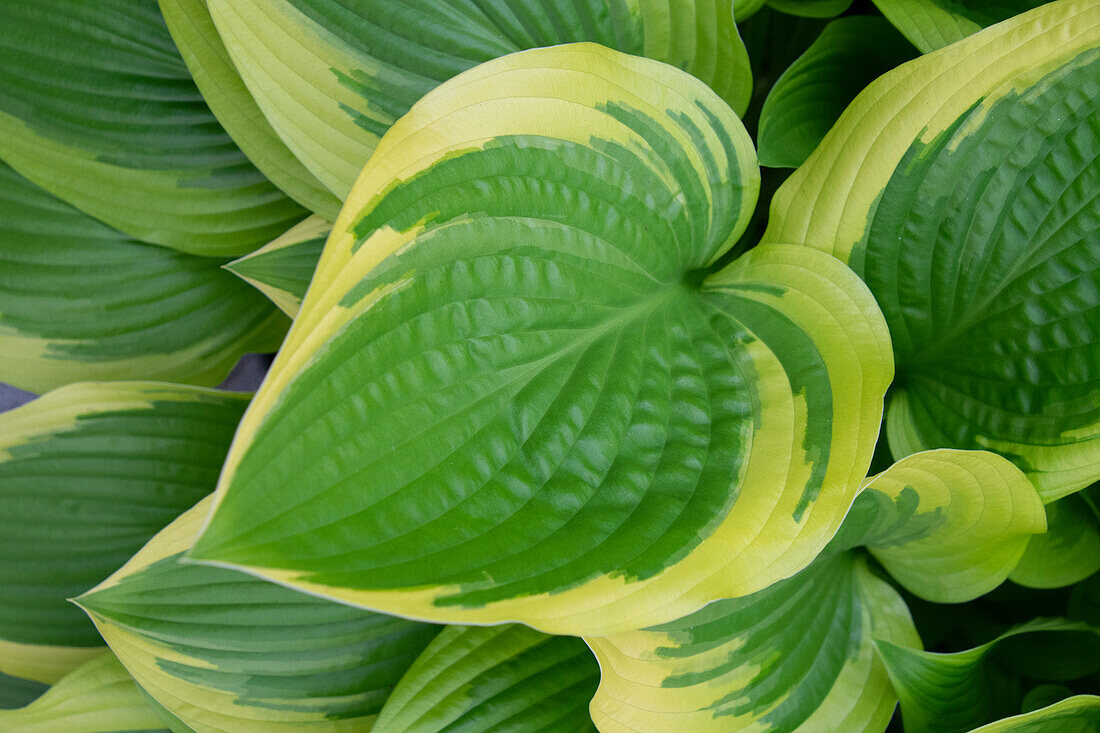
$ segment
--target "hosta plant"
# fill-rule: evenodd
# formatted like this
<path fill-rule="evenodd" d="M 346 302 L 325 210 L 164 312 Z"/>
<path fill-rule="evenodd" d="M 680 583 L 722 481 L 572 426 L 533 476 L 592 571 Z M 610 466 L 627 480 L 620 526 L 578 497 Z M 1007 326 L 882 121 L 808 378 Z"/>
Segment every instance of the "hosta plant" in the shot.
<path fill-rule="evenodd" d="M 233 0 L 52 0 L 0 4 L 0 380 L 31 394 L 0 417 L 0 728 L 15 731 L 789 731 L 1100 731 L 1100 336 L 1100 7 L 1088 0 L 957 4 L 932 0 L 833 1 Z M 244 393 L 216 387 L 245 353 L 275 353 L 270 369 Z"/>

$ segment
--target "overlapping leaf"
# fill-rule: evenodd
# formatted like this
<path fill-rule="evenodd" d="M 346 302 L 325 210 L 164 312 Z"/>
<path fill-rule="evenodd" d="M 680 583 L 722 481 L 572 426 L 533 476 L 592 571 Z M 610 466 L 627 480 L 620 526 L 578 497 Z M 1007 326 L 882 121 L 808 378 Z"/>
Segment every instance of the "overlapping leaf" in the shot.
<path fill-rule="evenodd" d="M 138 242 L 72 208 L 0 163 L 0 381 L 39 393 L 74 381 L 146 378 L 209 385 L 221 382 L 243 353 L 276 350 L 288 325 L 287 320 L 252 290 L 219 267 L 220 262 Z"/>
<path fill-rule="evenodd" d="M 0 416 L 0 623 L 0 670 L 10 674 L 52 682 L 96 653 L 103 643 L 89 621 L 66 599 L 90 588 L 117 568 L 159 530 L 212 489 L 248 396 L 202 389 L 145 383 L 86 384 L 64 387 Z"/>
<path fill-rule="evenodd" d="M 302 205 L 332 220 L 339 211 L 340 203 L 293 155 L 267 121 L 238 74 L 211 18 L 206 0 L 158 0 L 168 28 L 203 98 L 234 141 L 268 179 Z"/>
<path fill-rule="evenodd" d="M 489 731 L 523 733 L 527 731 L 594 731 L 588 708 L 599 681 L 599 666 L 584 642 L 574 637 L 545 635 L 518 624 L 488 627 L 448 627 L 433 640 L 401 679 L 381 712 L 373 730 L 377 733 L 449 733 Z"/>
<path fill-rule="evenodd" d="M 331 223 L 317 216 L 312 216 L 294 226 L 284 234 L 258 250 L 226 265 L 228 269 L 256 287 L 289 316 L 293 317 L 297 314 L 314 273 L 326 239 L 332 227 Z"/>
<path fill-rule="evenodd" d="M 65 676 L 39 698 L 25 707 L 13 710 L 0 710 L 0 728 L 8 733 L 169 733 L 169 729 L 143 692 L 112 653 L 102 652 Z"/>
<path fill-rule="evenodd" d="M 812 565 L 797 575 L 744 598 L 717 602 L 677 622 L 601 639 L 588 638 L 604 673 L 591 710 L 600 731 L 683 730 L 695 733 L 762 730 L 883 731 L 896 705 L 896 697 L 874 650 L 873 638 L 887 638 L 903 645 L 920 645 L 903 600 L 890 585 L 869 571 L 864 560 L 852 553 L 841 553 Z"/>
<path fill-rule="evenodd" d="M 0 88 L 0 159 L 54 195 L 131 236 L 195 254 L 222 256 L 243 254 L 272 239 L 304 215 L 305 211 L 276 188 L 251 164 L 218 123 L 196 87 L 167 30 L 154 0 L 57 0 L 53 2 L 6 2 L 0 5 L 0 64 L 5 82 Z"/>
<path fill-rule="evenodd" d="M 905 730 L 914 733 L 944 733 L 961 732 L 1015 713 L 1020 709 L 1023 687 L 1022 678 L 1059 681 L 1073 680 L 1100 670 L 1100 629 L 1079 622 L 1052 619 L 1038 620 L 1013 629 L 986 644 L 964 651 L 952 653 L 936 653 L 904 648 L 885 640 L 878 642 L 880 654 L 886 665 L 894 688 L 900 697 Z"/>
<path fill-rule="evenodd" d="M 1095 162 L 1100 146 L 1100 4 L 1081 0 L 1062 0 L 1004 22 L 896 69 L 873 83 L 856 100 L 811 157 L 777 192 L 765 241 L 804 243 L 839 255 L 865 279 L 889 320 L 899 380 L 888 410 L 888 435 L 895 457 L 933 447 L 986 448 L 1008 456 L 1026 471 L 1048 502 L 1100 479 L 1100 334 L 1095 316 L 1100 279 L 1100 247 L 1095 246 L 1100 169 Z"/>
<path fill-rule="evenodd" d="M 0 672 L 0 710 L 4 710 L 23 707 L 40 697 L 49 686 L 37 681 L 12 676 Z"/>
<path fill-rule="evenodd" d="M 831 22 L 805 52 L 786 69 L 769 92 L 761 113 L 758 136 L 760 162 L 766 166 L 795 168 L 804 162 L 847 106 L 866 85 L 883 73 L 912 58 L 915 53 L 889 24 L 880 18 L 869 16 L 850 16 Z"/>
<path fill-rule="evenodd" d="M 985 27 L 1050 2 L 1050 0 L 968 0 L 962 3 L 955 0 L 872 0 L 891 23 L 896 27 L 923 53 L 934 51 L 974 33 Z"/>
<path fill-rule="evenodd" d="M 629 53 L 647 56 L 684 68 L 712 86 L 732 105 L 743 112 L 750 94 L 751 76 L 731 11 L 731 0 L 656 0 L 640 3 L 624 0 L 508 0 L 492 3 L 472 3 L 461 0 L 375 0 L 351 4 L 332 0 L 209 0 L 210 11 L 233 60 L 264 114 L 297 157 L 342 200 L 385 131 L 421 97 L 438 84 L 479 63 L 519 50 L 587 40 Z"/>
<path fill-rule="evenodd" d="M 830 548 L 834 550 L 864 545 L 895 579 L 916 595 L 939 603 L 954 603 L 974 599 L 1001 584 L 1017 564 L 1030 541 L 1046 530 L 1043 508 L 1037 492 L 1021 471 L 999 455 L 983 451 L 934 450 L 906 457 L 866 483 Z"/>
<path fill-rule="evenodd" d="M 1054 588 L 1068 586 L 1082 581 L 1100 570 L 1100 485 L 1093 486 L 1047 505 L 1046 509 L 1048 529 L 1047 533 L 1033 537 L 1029 542 L 1027 550 L 1010 576 L 1015 583 L 1034 588 Z"/>
<path fill-rule="evenodd" d="M 439 627 L 393 618 L 322 600 L 231 570 L 180 563 L 180 557 L 198 533 L 211 504 L 205 499 L 158 534 L 114 575 L 76 600 L 87 611 L 113 651 L 152 698 L 197 733 L 362 730 L 369 728 L 398 679 L 438 631 Z"/>
<path fill-rule="evenodd" d="M 766 730 L 884 731 L 898 699 L 875 652 L 875 640 L 888 640 L 899 648 L 920 648 L 920 642 L 902 597 L 887 583 L 870 571 L 856 546 L 865 546 L 908 588 L 939 599 L 962 600 L 974 598 L 1002 581 L 1026 546 L 1028 533 L 1042 529 L 1042 508 L 1036 492 L 1018 469 L 992 453 L 939 450 L 907 458 L 867 482 L 831 546 L 807 569 L 748 597 L 718 602 L 673 623 L 599 639 L 587 639 L 600 661 L 603 677 L 592 707 L 595 722 L 605 731 L 662 730 L 721 731 Z"/>
<path fill-rule="evenodd" d="M 834 533 L 868 465 L 891 367 L 883 325 L 868 293 L 840 261 L 801 247 L 760 247 L 719 273 L 704 270 L 734 242 L 750 215 L 758 180 L 751 144 L 737 117 L 707 86 L 672 67 L 586 44 L 523 52 L 482 65 L 429 93 L 384 139 L 340 217 L 296 323 L 242 427 L 223 476 L 215 513 L 191 557 L 242 566 L 280 582 L 390 613 L 442 621 L 490 623 L 517 619 L 548 631 L 605 632 L 672 619 L 717 598 L 753 592 L 804 567 Z"/>

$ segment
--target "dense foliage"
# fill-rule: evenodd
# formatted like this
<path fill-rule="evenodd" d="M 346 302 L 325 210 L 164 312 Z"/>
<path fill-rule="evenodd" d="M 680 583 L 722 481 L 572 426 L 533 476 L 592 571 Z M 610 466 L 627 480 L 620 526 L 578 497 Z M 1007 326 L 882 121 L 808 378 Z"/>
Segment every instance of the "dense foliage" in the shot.
<path fill-rule="evenodd" d="M 1100 731 L 1100 96 L 1100 5 L 1092 0 L 873 0 L 10 0 L 0 11 L 0 381 L 40 396 L 0 415 L 0 726 L 4 731 L 262 733 L 285 731 Z M 244 354 L 278 352 L 254 394 L 216 388 Z"/>

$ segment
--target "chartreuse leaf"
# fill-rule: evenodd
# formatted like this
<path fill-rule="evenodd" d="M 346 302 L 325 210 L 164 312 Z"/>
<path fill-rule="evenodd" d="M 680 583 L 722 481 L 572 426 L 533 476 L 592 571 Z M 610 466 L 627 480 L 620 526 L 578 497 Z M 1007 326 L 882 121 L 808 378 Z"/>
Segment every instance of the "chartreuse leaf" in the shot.
<path fill-rule="evenodd" d="M 258 250 L 224 266 L 229 270 L 261 291 L 284 312 L 292 318 L 296 316 L 314 273 L 324 245 L 332 226 L 330 222 L 318 216 L 311 216 L 293 227 L 284 234 Z"/>
<path fill-rule="evenodd" d="M 957 603 L 983 595 L 1002 583 L 1019 561 L 1030 540 L 1046 529 L 1043 506 L 1035 489 L 1020 470 L 1004 458 L 986 451 L 961 451 L 941 449 L 910 455 L 866 482 L 832 545 L 834 549 L 864 545 L 897 581 L 919 597 L 939 603 Z"/>
<path fill-rule="evenodd" d="M 137 242 L 62 202 L 0 162 L 0 381 L 39 393 L 77 380 L 149 378 L 209 385 L 222 381 L 243 353 L 276 350 L 288 325 L 286 319 L 253 291 L 219 267 L 220 262 Z"/>
<path fill-rule="evenodd" d="M 223 475 L 213 516 L 191 557 L 236 566 L 313 593 L 409 617 L 479 624 L 518 620 L 545 631 L 597 635 L 675 619 L 714 599 L 751 593 L 806 566 L 835 532 L 872 457 L 882 393 L 892 374 L 885 330 L 868 292 L 840 261 L 802 247 L 761 247 L 714 275 L 704 269 L 733 244 L 749 219 L 759 180 L 751 143 L 735 114 L 703 83 L 672 67 L 587 43 L 524 52 L 489 62 L 434 90 L 390 131 L 361 176 L 328 242 L 303 307 L 241 430 Z"/>
<path fill-rule="evenodd" d="M 273 183 L 302 205 L 330 219 L 335 218 L 341 204 L 292 154 L 267 121 L 237 72 L 211 18 L 206 0 L 158 0 L 166 25 L 202 96 L 223 127 L 255 166 Z"/>
<path fill-rule="evenodd" d="M 761 112 L 758 137 L 760 163 L 767 166 L 795 168 L 804 162 L 847 106 L 866 85 L 885 72 L 914 57 L 915 53 L 894 29 L 881 18 L 870 16 L 850 16 L 830 22 L 807 50 L 784 71 L 770 91 Z"/>
<path fill-rule="evenodd" d="M 1030 622 L 1009 631 L 988 643 L 965 651 L 950 653 L 933 653 L 903 647 L 884 639 L 876 643 L 901 703 L 906 733 L 967 731 L 972 728 L 1019 712 L 1022 695 L 1022 677 L 1055 681 L 1073 680 L 1100 670 L 1100 628 L 1055 618 Z"/>
<path fill-rule="evenodd" d="M 65 600 L 90 588 L 118 567 L 158 531 L 212 488 L 247 400 L 245 395 L 152 383 L 91 383 L 66 386 L 0 416 L 0 617 L 0 672 L 51 683 L 102 649 L 102 639 L 81 612 Z"/>
<path fill-rule="evenodd" d="M 786 13 L 803 17 L 820 18 L 830 18 L 841 14 L 851 6 L 853 0 L 766 0 L 767 4 L 774 9 Z"/>
<path fill-rule="evenodd" d="M 1048 502 L 1100 479 L 1100 322 L 1093 315 L 1100 302 L 1100 248 L 1093 246 L 1097 225 L 1095 200 L 1100 190 L 1100 55 L 1100 3 L 1063 0 L 1026 13 L 899 67 L 870 85 L 852 104 L 812 156 L 776 193 L 764 242 L 800 242 L 839 255 L 867 282 L 888 319 L 899 377 L 888 409 L 887 434 L 895 457 L 935 447 L 990 449 L 1010 458 L 1027 473 Z"/>
<path fill-rule="evenodd" d="M 592 716 L 601 731 L 682 730 L 694 733 L 767 730 L 883 731 L 898 701 L 874 649 L 873 638 L 885 638 L 910 647 L 921 644 L 903 600 L 891 586 L 868 570 L 865 560 L 854 553 L 840 553 L 816 562 L 795 576 L 744 598 L 720 601 L 675 622 L 605 638 L 587 638 L 604 673 L 592 707 Z"/>
<path fill-rule="evenodd" d="M 440 83 L 480 63 L 520 50 L 587 40 L 628 53 L 650 57 L 684 69 L 711 85 L 728 103 L 743 112 L 750 98 L 752 77 L 728 0 L 506 0 L 490 3 L 461 0 L 375 0 L 353 3 L 336 0 L 209 0 L 209 8 L 230 55 L 263 112 L 296 156 L 342 200 L 384 133 L 417 100 Z"/>
<path fill-rule="evenodd" d="M 883 15 L 923 53 L 929 53 L 974 33 L 985 27 L 1045 4 L 1051 0 L 967 0 L 963 2 L 956 0 L 872 0 Z"/>
<path fill-rule="evenodd" d="M 1009 577 L 1017 584 L 1035 588 L 1058 588 L 1078 583 L 1100 570 L 1100 484 L 1046 505 L 1048 532 L 1031 538 L 1025 553 Z"/>
<path fill-rule="evenodd" d="M 92 618 L 107 643 L 138 682 L 162 706 L 197 733 L 367 730 L 398 679 L 441 627 L 385 616 L 309 596 L 235 571 L 179 562 L 199 531 L 211 504 L 207 498 L 169 525 L 106 581 L 75 600 Z"/>
<path fill-rule="evenodd" d="M 140 688 L 114 655 L 104 651 L 65 676 L 36 700 L 25 707 L 13 710 L 0 710 L 0 728 L 7 733 L 133 733 L 169 733 L 167 728 Z"/>
<path fill-rule="evenodd" d="M 378 733 L 413 733 L 502 731 L 595 731 L 588 709 L 599 680 L 600 669 L 584 641 L 574 637 L 545 635 L 519 624 L 485 627 L 448 627 L 431 642 L 395 687 L 372 730 Z"/>
<path fill-rule="evenodd" d="M 813 564 L 792 577 L 747 597 L 718 602 L 673 623 L 588 641 L 600 662 L 604 677 L 591 709 L 601 731 L 663 730 L 720 731 L 759 730 L 884 731 L 898 699 L 874 650 L 875 639 L 890 641 L 902 648 L 921 646 L 904 601 L 889 584 L 872 574 L 856 547 L 865 546 L 905 586 L 935 600 L 971 600 L 1003 581 L 1023 550 L 1029 532 L 1042 531 L 1043 510 L 1036 491 L 1013 464 L 991 453 L 941 450 L 908 457 L 867 482 L 832 543 Z"/>
<path fill-rule="evenodd" d="M 304 210 L 272 185 L 229 138 L 203 100 L 169 34 L 154 0 L 59 0 L 55 2 L 7 2 L 0 4 L 0 65 L 5 79 L 0 91 L 0 159 L 54 195 L 131 236 L 193 254 L 220 256 L 243 254 L 272 239 L 305 214 Z"/>
<path fill-rule="evenodd" d="M 1100 730 L 1100 696 L 1090 695 L 1077 695 L 1060 701 L 1049 706 L 1027 713 L 1006 718 L 975 729 L 972 733 L 1094 733 Z"/>

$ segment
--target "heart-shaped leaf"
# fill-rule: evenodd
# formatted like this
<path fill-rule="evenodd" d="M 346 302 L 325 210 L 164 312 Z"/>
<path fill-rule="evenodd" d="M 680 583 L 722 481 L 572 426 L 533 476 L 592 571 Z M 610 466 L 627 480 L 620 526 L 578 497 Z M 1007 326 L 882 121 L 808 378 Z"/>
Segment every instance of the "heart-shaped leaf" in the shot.
<path fill-rule="evenodd" d="M 230 256 L 247 253 L 285 230 L 307 213 L 268 181 L 238 149 L 206 105 L 175 46 L 155 3 L 148 0 L 57 0 L 53 2 L 5 2 L 0 5 L 0 63 L 5 75 L 0 90 L 0 159 L 54 195 L 135 238 L 199 255 Z"/>
<path fill-rule="evenodd" d="M 386 130 L 434 86 L 479 63 L 523 49 L 585 41 L 595 42 L 628 53 L 648 56 L 683 68 L 713 86 L 725 100 L 742 112 L 748 104 L 752 80 L 745 52 L 735 25 L 730 0 L 656 0 L 639 3 L 628 0 L 512 0 L 478 5 L 430 0 L 376 0 L 351 4 L 337 0 L 209 0 L 210 11 L 233 60 L 262 110 L 296 156 L 342 200 Z"/>
<path fill-rule="evenodd" d="M 284 234 L 258 250 L 224 266 L 229 270 L 254 286 L 262 292 L 284 312 L 292 318 L 296 316 L 313 276 L 325 242 L 332 227 L 331 223 L 317 216 L 312 216 L 293 227 Z"/>
<path fill-rule="evenodd" d="M 870 295 L 839 260 L 796 245 L 758 248 L 717 274 L 705 269 L 736 241 L 750 215 L 759 182 L 755 156 L 742 123 L 711 89 L 678 69 L 588 44 L 523 52 L 489 62 L 435 89 L 387 134 L 344 208 L 297 320 L 234 444 L 212 519 L 191 557 L 229 563 L 315 593 L 404 616 L 462 623 L 519 620 L 546 631 L 596 634 L 671 620 L 718 598 L 751 593 L 805 566 L 835 532 L 870 462 L 882 395 L 892 373 L 885 331 Z"/>
<path fill-rule="evenodd" d="M 181 563 L 180 558 L 199 531 L 211 504 L 207 498 L 169 525 L 106 581 L 76 599 L 129 671 L 159 704 L 197 733 L 272 733 L 307 730 L 319 733 L 368 729 L 399 678 L 441 628 L 381 615 L 304 595 L 236 571 Z"/>
<path fill-rule="evenodd" d="M 289 322 L 253 291 L 219 267 L 220 262 L 137 242 L 66 204 L 0 163 L 0 381 L 39 393 L 74 381 L 147 378 L 212 386 L 222 381 L 244 353 L 273 351 L 278 348 Z"/>
<path fill-rule="evenodd" d="M 888 319 L 899 375 L 888 411 L 888 438 L 895 457 L 937 447 L 989 449 L 1013 459 L 1049 502 L 1100 479 L 1100 321 L 1093 316 L 1100 305 L 1100 247 L 1096 246 L 1097 219 L 1094 201 L 1100 193 L 1100 42 L 1100 4 L 1063 0 L 993 26 L 948 47 L 905 64 L 877 80 L 859 96 L 807 162 L 777 191 L 764 241 L 804 243 L 837 254 L 866 280 Z"/>
<path fill-rule="evenodd" d="M 177 515 L 211 490 L 249 396 L 151 383 L 91 383 L 66 386 L 0 416 L 0 650 L 0 671 L 51 683 L 102 649 L 102 640 L 81 612 L 65 600 L 100 582 Z"/>
<path fill-rule="evenodd" d="M 446 627 L 426 648 L 401 679 L 384 706 L 373 729 L 377 733 L 478 733 L 491 730 L 495 733 L 521 733 L 532 730 L 569 732 L 594 731 L 588 708 L 599 681 L 599 666 L 584 642 L 574 637 L 545 635 L 521 625 Z"/>

